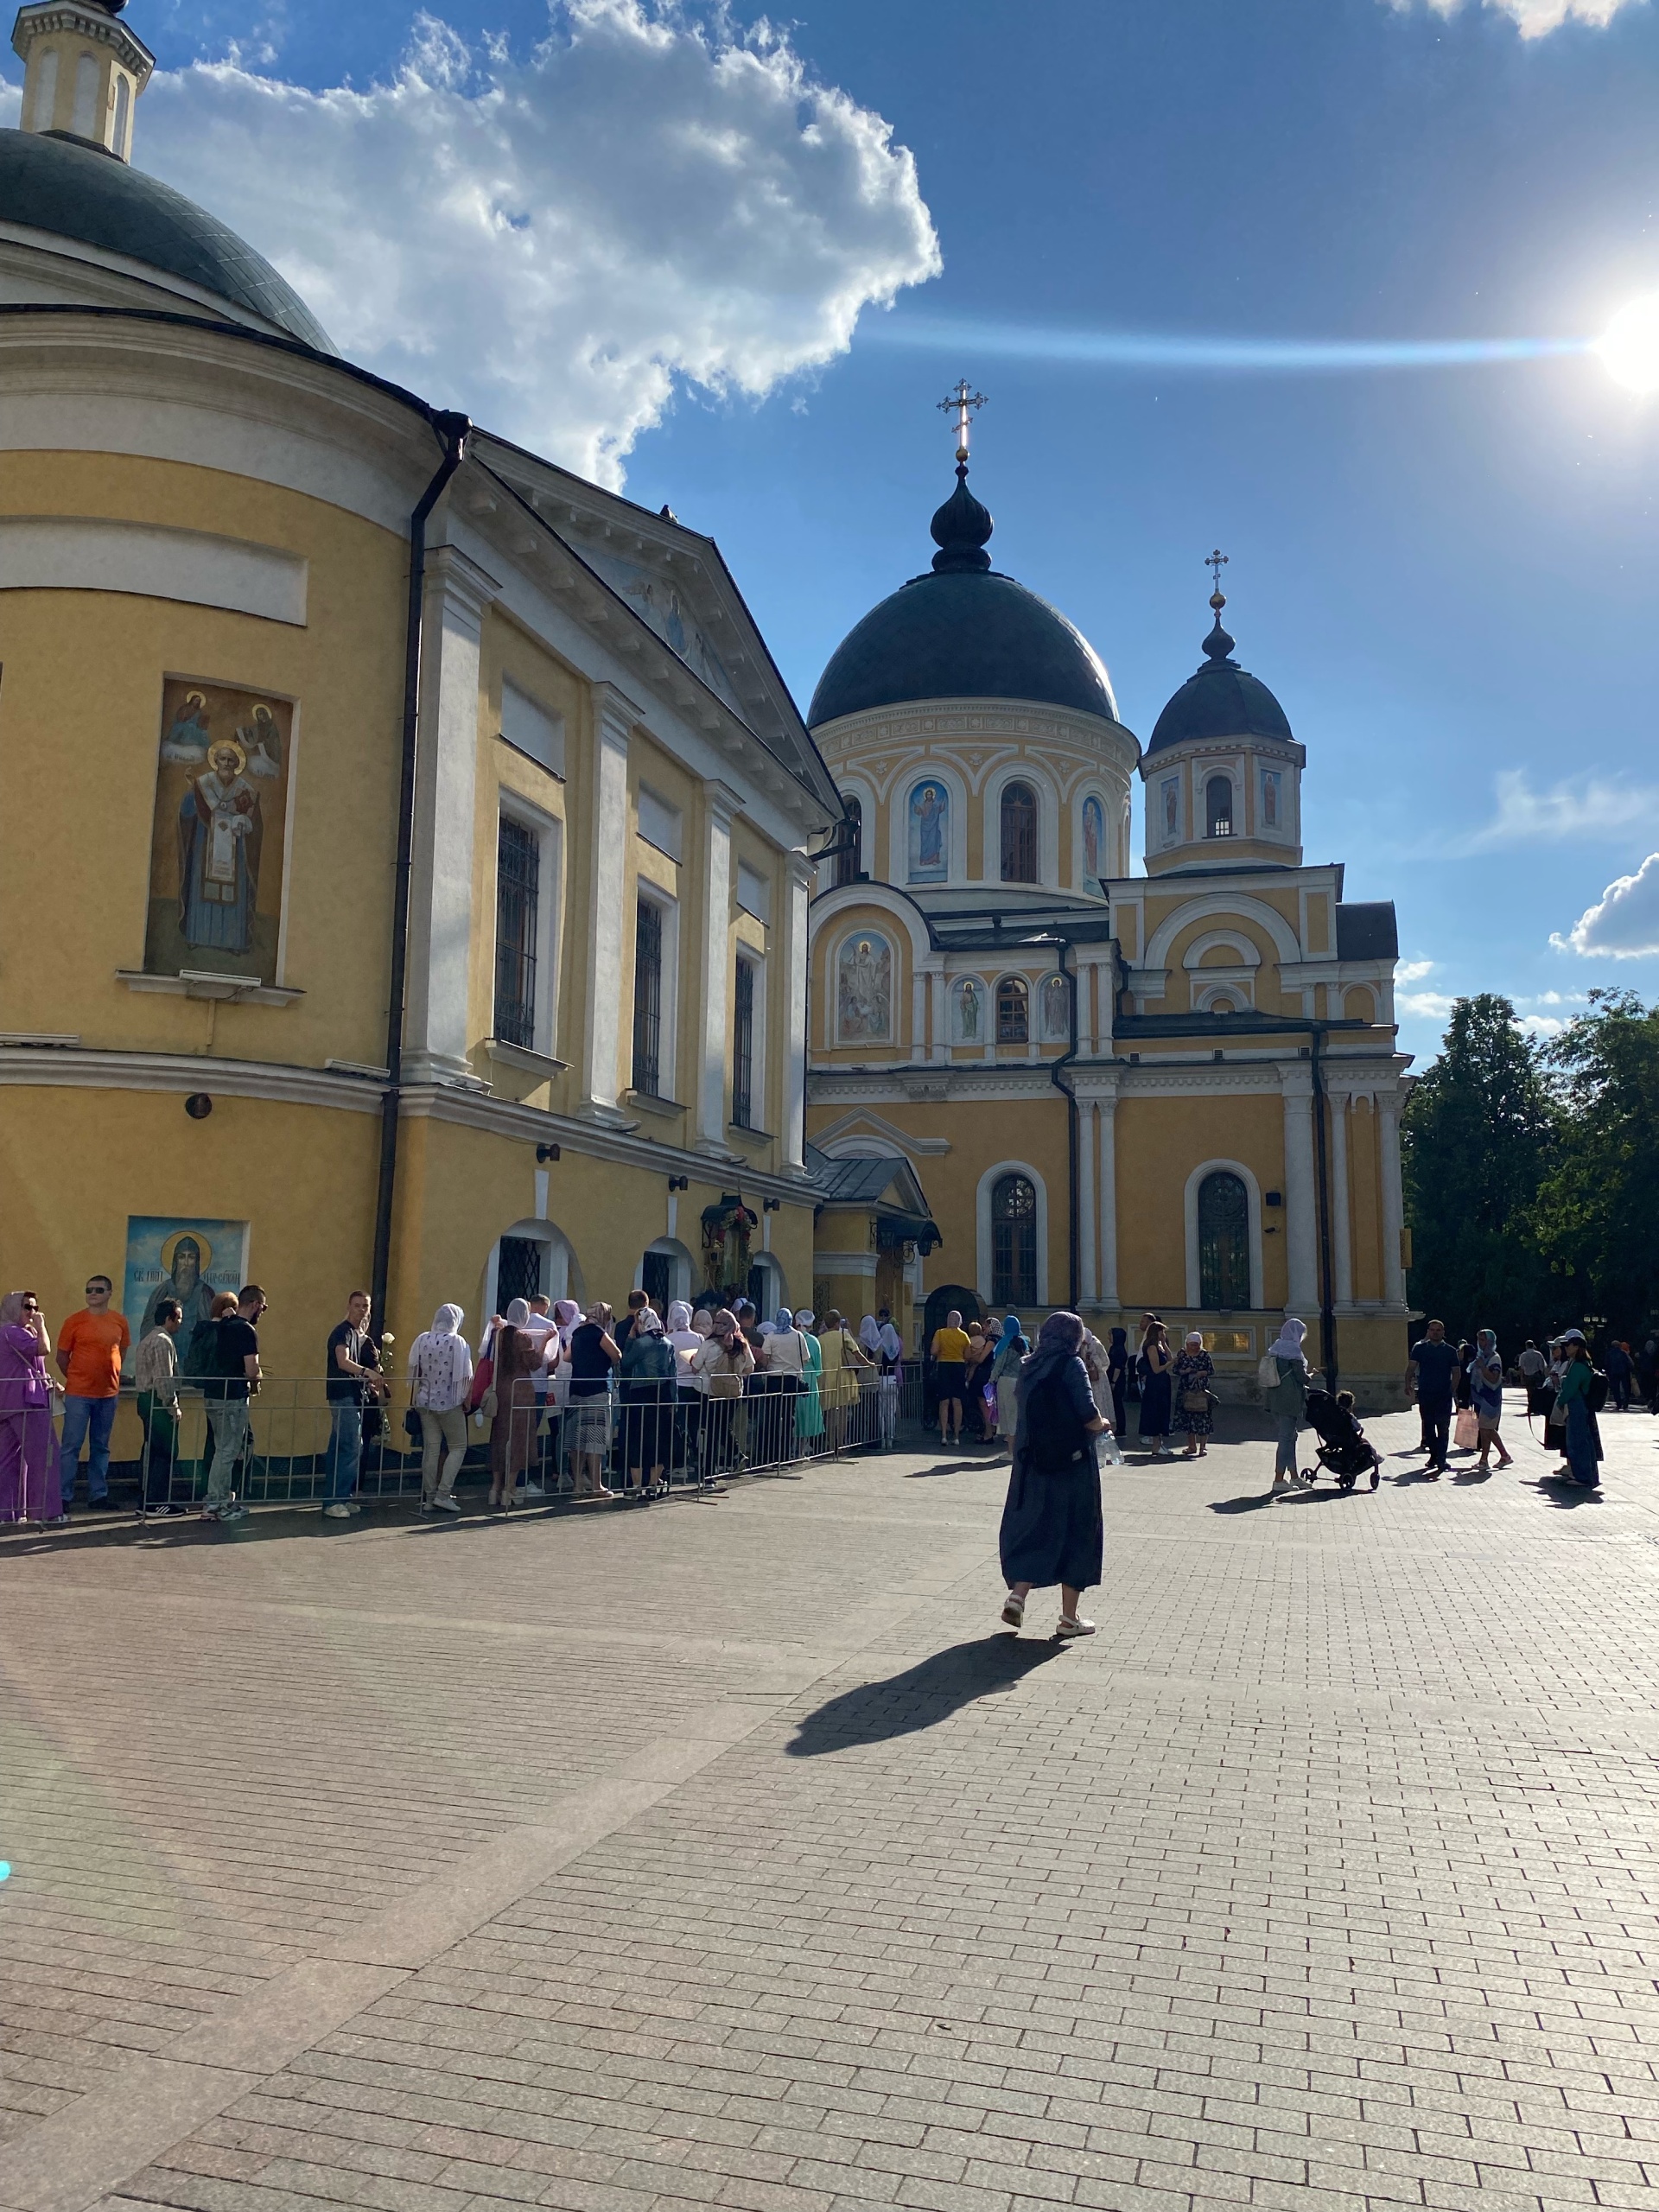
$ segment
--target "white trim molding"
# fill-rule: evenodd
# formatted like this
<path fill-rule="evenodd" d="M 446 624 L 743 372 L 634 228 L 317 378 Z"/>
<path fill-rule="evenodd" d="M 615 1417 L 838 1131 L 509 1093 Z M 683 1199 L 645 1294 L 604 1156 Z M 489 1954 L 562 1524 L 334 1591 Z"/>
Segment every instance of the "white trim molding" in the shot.
<path fill-rule="evenodd" d="M 0 518 L 0 590 L 68 590 L 143 596 L 234 612 L 295 626 L 307 625 L 308 563 L 284 549 L 162 524 L 100 518 L 12 516 Z"/>
<path fill-rule="evenodd" d="M 1215 1158 L 1202 1162 L 1188 1175 L 1184 1192 L 1186 1306 L 1192 1310 L 1206 1311 L 1201 1298 L 1201 1270 L 1199 1253 L 1198 1192 L 1205 1179 L 1214 1173 L 1230 1173 L 1242 1181 L 1247 1192 L 1249 1230 L 1249 1307 L 1255 1312 L 1264 1310 L 1264 1289 L 1262 1192 L 1256 1178 L 1249 1167 L 1234 1159 Z"/>
<path fill-rule="evenodd" d="M 981 1175 L 976 1194 L 976 1289 L 982 1300 L 990 1306 L 993 1287 L 992 1194 L 996 1183 L 1005 1175 L 1020 1174 L 1031 1183 L 1036 1194 L 1036 1266 L 1037 1304 L 1046 1307 L 1052 1303 L 1049 1294 L 1048 1194 L 1045 1177 L 1027 1160 L 1006 1160 L 990 1166 Z"/>

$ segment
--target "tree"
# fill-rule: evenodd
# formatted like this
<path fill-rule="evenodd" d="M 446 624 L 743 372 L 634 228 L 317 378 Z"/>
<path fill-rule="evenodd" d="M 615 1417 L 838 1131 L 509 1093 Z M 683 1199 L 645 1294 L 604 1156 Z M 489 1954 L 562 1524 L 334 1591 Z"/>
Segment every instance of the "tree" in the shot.
<path fill-rule="evenodd" d="M 1552 1163 L 1560 1116 L 1541 1048 L 1517 1024 L 1512 1003 L 1502 995 L 1484 994 L 1456 1001 L 1440 1056 L 1414 1086 L 1402 1118 L 1402 1157 L 1408 1220 L 1412 1230 L 1411 1301 L 1444 1321 L 1454 1339 L 1482 1325 L 1494 1327 L 1506 1354 L 1549 1325 L 1564 1288 L 1538 1249 L 1532 1218 L 1543 1180 Z"/>
<path fill-rule="evenodd" d="M 1556 1155 L 1538 1191 L 1535 1213 L 1535 1240 L 1580 1319 L 1586 1312 L 1605 1318 L 1613 1335 L 1635 1335 L 1659 1309 L 1659 1008 L 1648 1010 L 1632 993 L 1594 989 L 1589 1013 L 1574 1020 L 1546 1051 L 1569 1109 L 1561 1117 Z"/>

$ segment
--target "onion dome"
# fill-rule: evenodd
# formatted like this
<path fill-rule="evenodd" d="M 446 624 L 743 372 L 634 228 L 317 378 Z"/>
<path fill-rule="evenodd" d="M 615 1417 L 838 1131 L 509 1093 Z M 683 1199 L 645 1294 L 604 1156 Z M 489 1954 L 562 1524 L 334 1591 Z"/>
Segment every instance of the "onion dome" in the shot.
<path fill-rule="evenodd" d="M 1214 611 L 1213 627 L 1202 644 L 1206 662 L 1170 699 L 1158 719 L 1147 750 L 1148 757 L 1174 746 L 1194 741 L 1253 737 L 1293 743 L 1293 734 L 1283 709 L 1269 689 L 1231 658 L 1236 641 L 1222 626 L 1221 613 L 1226 600 L 1217 588 L 1209 602 Z"/>
<path fill-rule="evenodd" d="M 1058 610 L 1010 577 L 993 571 L 986 545 L 995 528 L 990 512 L 967 490 L 967 466 L 958 461 L 956 489 L 933 516 L 930 531 L 938 547 L 930 572 L 912 579 L 863 617 L 832 654 L 814 694 L 806 720 L 813 728 L 868 709 L 940 698 L 1017 700 L 1059 707 L 1117 722 L 1117 709 L 1106 669 L 1082 633 Z"/>

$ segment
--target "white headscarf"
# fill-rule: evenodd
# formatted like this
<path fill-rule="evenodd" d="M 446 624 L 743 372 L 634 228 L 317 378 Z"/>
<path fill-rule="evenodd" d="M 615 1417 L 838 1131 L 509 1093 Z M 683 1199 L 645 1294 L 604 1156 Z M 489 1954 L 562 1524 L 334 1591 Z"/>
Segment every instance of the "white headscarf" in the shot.
<path fill-rule="evenodd" d="M 522 1329 L 530 1320 L 530 1311 L 527 1300 L 522 1298 L 516 1298 L 510 1302 L 504 1318 L 507 1326 Z"/>
<path fill-rule="evenodd" d="M 804 1333 L 811 1331 L 815 1323 L 815 1314 L 811 1309 L 797 1309 L 794 1316 L 795 1326 Z"/>
<path fill-rule="evenodd" d="M 1281 1358 L 1304 1361 L 1303 1344 L 1306 1334 L 1306 1325 L 1298 1318 L 1287 1317 L 1282 1323 L 1279 1336 L 1268 1348 L 1269 1354 Z"/>
<path fill-rule="evenodd" d="M 858 1338 L 861 1346 L 874 1357 L 880 1357 L 883 1349 L 880 1329 L 874 1315 L 867 1314 L 860 1320 Z"/>
<path fill-rule="evenodd" d="M 471 1351 L 459 1332 L 464 1316 L 462 1308 L 449 1303 L 438 1307 L 431 1329 L 419 1335 L 411 1347 L 409 1362 L 412 1402 L 416 1408 L 436 1411 L 449 1409 L 464 1403 L 474 1373 Z"/>

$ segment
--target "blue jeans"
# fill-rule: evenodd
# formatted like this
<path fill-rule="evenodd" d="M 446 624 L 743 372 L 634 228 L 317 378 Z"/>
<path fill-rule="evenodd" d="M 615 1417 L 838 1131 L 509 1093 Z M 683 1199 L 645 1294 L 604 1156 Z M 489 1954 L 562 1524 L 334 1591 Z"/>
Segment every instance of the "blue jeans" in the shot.
<path fill-rule="evenodd" d="M 356 1486 L 362 1446 L 362 1409 L 360 1405 L 345 1401 L 335 1401 L 331 1403 L 332 1429 L 325 1460 L 325 1503 L 343 1503 L 350 1497 Z"/>
<path fill-rule="evenodd" d="M 67 1509 L 73 1492 L 82 1441 L 89 1440 L 87 1484 L 89 1503 L 101 1501 L 107 1497 L 111 1436 L 118 1400 L 114 1396 L 93 1398 L 66 1395 L 63 1400 L 60 1474 L 63 1503 Z"/>

